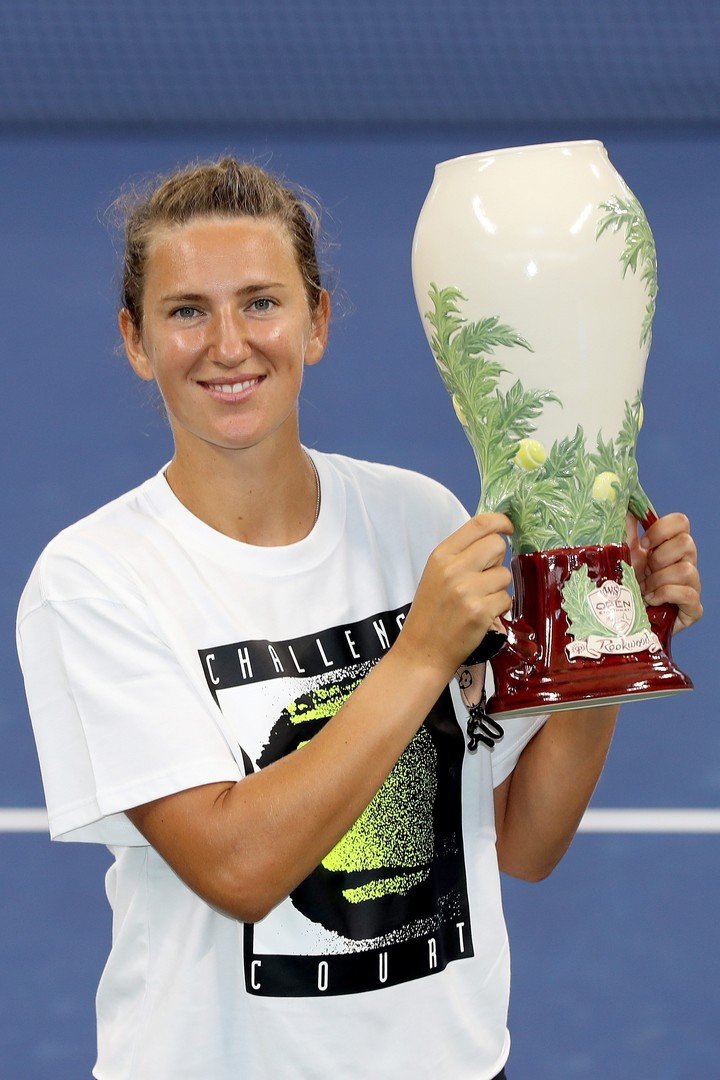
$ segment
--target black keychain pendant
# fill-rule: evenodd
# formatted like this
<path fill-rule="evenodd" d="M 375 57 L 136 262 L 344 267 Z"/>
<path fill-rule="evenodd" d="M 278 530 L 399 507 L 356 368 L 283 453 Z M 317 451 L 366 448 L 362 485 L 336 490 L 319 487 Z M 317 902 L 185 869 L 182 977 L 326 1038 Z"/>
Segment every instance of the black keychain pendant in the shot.
<path fill-rule="evenodd" d="M 481 698 L 477 704 L 468 706 L 467 732 L 468 736 L 468 749 L 472 752 L 476 751 L 480 742 L 490 749 L 494 748 L 496 742 L 504 737 L 504 730 L 500 724 L 485 712 L 486 696 L 484 688 Z"/>

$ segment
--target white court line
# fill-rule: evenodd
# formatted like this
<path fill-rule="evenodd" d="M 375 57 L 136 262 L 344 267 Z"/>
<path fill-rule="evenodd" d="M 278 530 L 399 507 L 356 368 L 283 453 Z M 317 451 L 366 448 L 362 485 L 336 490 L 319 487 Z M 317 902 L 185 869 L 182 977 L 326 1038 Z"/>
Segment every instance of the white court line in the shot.
<path fill-rule="evenodd" d="M 720 833 L 720 809 L 617 809 L 599 808 L 587 810 L 579 827 L 579 832 L 598 833 Z M 0 808 L 0 833 L 22 833 L 33 832 L 48 833 L 47 812 L 42 808 Z"/>
<path fill-rule="evenodd" d="M 48 819 L 46 810 L 42 808 L 2 808 L 0 812 L 0 832 L 48 832 Z"/>
<path fill-rule="evenodd" d="M 610 833 L 720 833 L 720 809 L 687 809 L 683 808 L 671 809 L 619 809 L 599 808 L 586 811 L 578 830 L 582 832 Z"/>

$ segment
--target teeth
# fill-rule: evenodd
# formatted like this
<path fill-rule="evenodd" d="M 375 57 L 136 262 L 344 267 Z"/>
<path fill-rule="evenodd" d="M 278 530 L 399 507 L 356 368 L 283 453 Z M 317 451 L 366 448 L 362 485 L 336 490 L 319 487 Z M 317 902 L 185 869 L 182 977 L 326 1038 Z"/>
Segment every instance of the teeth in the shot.
<path fill-rule="evenodd" d="M 227 394 L 234 394 L 239 393 L 250 387 L 255 385 L 259 382 L 259 378 L 240 382 L 231 385 L 225 384 L 209 384 L 211 389 Z"/>

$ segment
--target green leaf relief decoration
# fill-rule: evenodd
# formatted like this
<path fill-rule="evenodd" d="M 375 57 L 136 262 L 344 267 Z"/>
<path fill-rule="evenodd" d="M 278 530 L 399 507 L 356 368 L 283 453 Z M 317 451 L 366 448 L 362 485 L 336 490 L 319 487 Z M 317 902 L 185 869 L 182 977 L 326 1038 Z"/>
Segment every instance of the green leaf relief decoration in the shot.
<path fill-rule="evenodd" d="M 631 636 L 645 630 L 650 630 L 650 623 L 638 580 L 634 570 L 630 564 L 622 561 L 622 584 L 626 586 L 632 594 L 635 607 L 635 618 L 630 631 Z"/>
<path fill-rule="evenodd" d="M 608 629 L 596 617 L 588 601 L 589 596 L 595 588 L 594 582 L 589 578 L 587 566 L 583 565 L 571 574 L 563 589 L 562 606 L 567 616 L 568 622 L 568 633 L 578 640 L 583 640 L 591 636 L 598 636 L 603 637 L 608 635 Z"/>
<path fill-rule="evenodd" d="M 599 222 L 596 233 L 596 240 L 606 231 L 617 233 L 622 227 L 625 231 L 625 245 L 620 258 L 623 278 L 629 269 L 635 274 L 641 268 L 641 279 L 645 284 L 648 301 L 641 327 L 640 345 L 650 344 L 658 290 L 657 275 L 657 260 L 654 239 L 644 211 L 636 197 L 631 194 L 625 200 L 613 195 L 606 203 L 600 204 L 599 209 L 606 211 L 606 216 Z"/>
<path fill-rule="evenodd" d="M 587 449 L 583 428 L 578 426 L 574 434 L 555 442 L 548 452 L 534 437 L 536 422 L 547 403 L 563 405 L 551 390 L 526 389 L 519 379 L 504 393 L 499 387 L 501 376 L 509 371 L 495 356 L 496 349 L 521 347 L 532 353 L 531 344 L 516 330 L 500 322 L 496 315 L 470 324 L 462 316 L 457 303 L 466 299 L 456 287 L 440 289 L 432 282 L 429 294 L 433 309 L 425 314 L 433 328 L 431 346 L 457 415 L 474 450 L 482 481 L 482 493 L 477 512 L 497 510 L 507 513 L 516 528 L 511 540 L 514 554 L 568 547 L 622 543 L 625 539 L 625 516 L 629 503 L 640 510 L 650 504 L 638 482 L 634 450 L 642 414 L 640 396 L 625 405 L 624 421 L 616 438 L 605 441 L 600 432 L 595 449 Z"/>

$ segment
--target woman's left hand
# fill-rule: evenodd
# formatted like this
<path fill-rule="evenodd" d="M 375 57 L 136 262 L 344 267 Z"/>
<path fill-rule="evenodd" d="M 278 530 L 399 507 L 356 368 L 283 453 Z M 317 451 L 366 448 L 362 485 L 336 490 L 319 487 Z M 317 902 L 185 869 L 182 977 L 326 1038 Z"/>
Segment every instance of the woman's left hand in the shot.
<path fill-rule="evenodd" d="M 674 625 L 674 633 L 687 627 L 702 617 L 703 609 L 700 600 L 701 585 L 697 564 L 697 548 L 691 536 L 688 518 L 682 513 L 672 513 L 657 519 L 640 538 L 637 519 L 628 514 L 628 541 L 633 566 L 637 575 L 645 602 L 649 605 L 672 603 L 678 606 L 678 615 Z"/>

